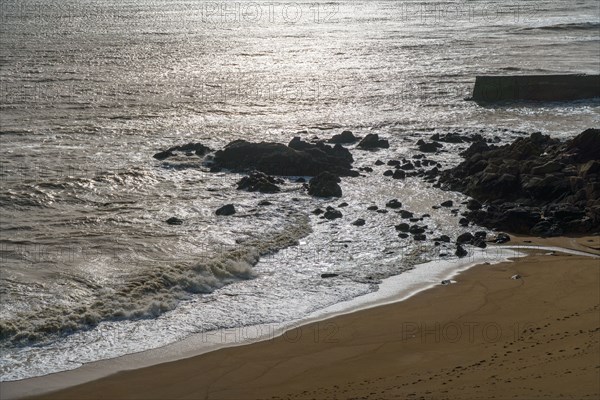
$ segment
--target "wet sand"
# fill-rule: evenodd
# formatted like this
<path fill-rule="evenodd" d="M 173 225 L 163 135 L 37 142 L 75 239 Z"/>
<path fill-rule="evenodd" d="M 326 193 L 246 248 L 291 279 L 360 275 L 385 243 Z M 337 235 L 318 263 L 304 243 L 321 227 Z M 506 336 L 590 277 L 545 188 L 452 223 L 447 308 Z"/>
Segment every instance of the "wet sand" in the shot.
<path fill-rule="evenodd" d="M 459 274 L 455 284 L 434 287 L 401 302 L 360 311 L 303 326 L 275 339 L 249 345 L 223 349 L 196 357 L 115 374 L 105 378 L 43 396 L 52 399 L 251 399 L 267 398 L 294 399 L 346 399 L 357 398 L 380 399 L 471 399 L 494 398 L 499 399 L 598 398 L 600 394 L 600 259 L 540 250 L 528 250 L 530 255 L 512 262 L 477 266 Z M 559 246 L 600 254 L 599 237 L 574 239 L 563 238 L 537 239 L 518 237 L 508 244 Z M 521 279 L 510 279 L 518 273 Z"/>

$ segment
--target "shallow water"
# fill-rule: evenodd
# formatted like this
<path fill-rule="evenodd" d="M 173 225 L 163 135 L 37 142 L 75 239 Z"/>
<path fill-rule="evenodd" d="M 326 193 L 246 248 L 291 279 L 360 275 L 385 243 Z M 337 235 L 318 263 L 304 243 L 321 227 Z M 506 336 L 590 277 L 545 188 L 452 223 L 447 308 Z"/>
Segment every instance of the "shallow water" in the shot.
<path fill-rule="evenodd" d="M 533 4 L 449 2 L 380 2 L 242 3 L 142 1 L 102 1 L 3 1 L 0 6 L 0 110 L 1 304 L 2 342 L 1 380 L 12 380 L 72 368 L 86 362 L 156 347 L 211 329 L 292 320 L 329 305 L 377 290 L 379 281 L 447 251 L 428 244 L 399 239 L 393 227 L 401 219 L 395 213 L 377 214 L 365 209 L 398 197 L 414 214 L 432 214 L 425 222 L 433 233 L 454 236 L 462 231 L 450 211 L 430 209 L 444 200 L 465 201 L 465 196 L 435 190 L 416 178 L 400 182 L 382 177 L 385 166 L 374 167 L 374 161 L 410 157 L 417 138 L 455 130 L 486 135 L 505 143 L 534 130 L 566 138 L 600 122 L 600 101 L 482 107 L 467 101 L 476 74 L 599 73 L 597 53 L 599 9 L 595 1 L 579 1 L 574 5 L 552 0 Z M 356 166 L 373 166 L 375 171 L 367 177 L 343 179 L 344 198 L 333 202 L 309 198 L 298 184 L 288 181 L 281 193 L 268 196 L 273 206 L 257 207 L 264 195 L 235 191 L 238 174 L 210 173 L 196 155 L 160 162 L 151 157 L 159 149 L 198 140 L 216 150 L 233 139 L 289 141 L 294 135 L 327 137 L 347 128 L 359 135 L 375 132 L 390 139 L 391 149 L 374 153 L 352 150 Z M 342 219 L 327 223 L 310 213 L 315 207 L 347 202 Z M 448 167 L 459 161 L 457 144 L 431 158 Z M 213 210 L 232 201 L 239 212 L 232 218 L 216 218 Z M 174 215 L 186 221 L 179 227 L 163 222 Z M 349 224 L 359 217 L 368 221 L 361 229 Z M 340 273 L 338 279 L 320 279 L 323 272 Z"/>

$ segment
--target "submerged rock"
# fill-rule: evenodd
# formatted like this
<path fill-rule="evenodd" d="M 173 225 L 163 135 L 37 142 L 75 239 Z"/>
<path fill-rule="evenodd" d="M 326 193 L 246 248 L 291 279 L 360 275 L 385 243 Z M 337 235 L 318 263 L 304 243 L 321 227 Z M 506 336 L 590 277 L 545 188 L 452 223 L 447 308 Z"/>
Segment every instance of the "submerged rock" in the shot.
<path fill-rule="evenodd" d="M 386 203 L 386 207 L 394 209 L 397 209 L 402 207 L 402 203 L 397 199 L 392 199 Z"/>
<path fill-rule="evenodd" d="M 322 275 L 321 273 L 321 278 L 331 278 L 339 276 L 339 274 L 335 273 L 323 273 Z"/>
<path fill-rule="evenodd" d="M 352 223 L 352 225 L 357 226 L 364 226 L 365 224 L 365 220 L 361 218 L 358 219 Z"/>
<path fill-rule="evenodd" d="M 216 210 L 216 215 L 219 216 L 227 216 L 235 214 L 236 212 L 235 208 L 233 204 L 229 204 L 225 205 Z"/>
<path fill-rule="evenodd" d="M 183 220 L 176 217 L 172 217 L 168 219 L 165 222 L 170 225 L 182 225 L 184 221 Z"/>

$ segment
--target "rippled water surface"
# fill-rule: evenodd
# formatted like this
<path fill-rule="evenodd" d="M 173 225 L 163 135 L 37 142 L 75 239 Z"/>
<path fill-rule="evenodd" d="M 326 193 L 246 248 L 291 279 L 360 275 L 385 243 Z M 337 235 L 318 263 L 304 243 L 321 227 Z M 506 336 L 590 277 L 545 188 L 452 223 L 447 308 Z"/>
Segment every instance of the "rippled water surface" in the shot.
<path fill-rule="evenodd" d="M 385 179 L 374 161 L 405 158 L 415 154 L 415 141 L 436 132 L 480 133 L 505 143 L 534 130 L 566 138 L 598 124 L 600 104 L 597 100 L 571 103 L 519 104 L 485 107 L 467 101 L 477 74 L 599 73 L 600 14 L 596 1 L 486 2 L 345 1 L 315 2 L 77 1 L 38 1 L 3 1 L 0 5 L 0 153 L 1 355 L 1 380 L 10 380 L 78 367 L 81 363 L 157 347 L 210 329 L 292 320 L 320 308 L 376 290 L 379 281 L 449 250 L 397 238 L 398 215 L 367 212 L 366 208 L 398 197 L 416 215 L 428 214 L 428 233 L 455 235 L 461 230 L 450 210 L 430 208 L 449 198 L 459 203 L 467 198 L 455 193 L 443 193 L 414 178 L 401 182 Z M 289 178 L 280 193 L 268 196 L 271 206 L 257 206 L 266 196 L 234 190 L 240 174 L 210 173 L 200 157 L 182 155 L 161 163 L 151 155 L 173 145 L 197 140 L 217 150 L 233 139 L 267 140 L 287 143 L 293 136 L 326 137 L 347 128 L 359 135 L 374 132 L 390 139 L 391 149 L 373 153 L 352 149 L 356 167 L 371 166 L 376 170 L 366 177 L 343 179 L 344 198 L 338 201 L 310 199 L 299 184 Z M 341 220 L 324 222 L 309 211 L 346 201 Z M 457 163 L 460 145 L 449 145 L 446 152 L 430 157 L 446 167 Z M 235 203 L 238 214 L 220 219 L 213 212 L 224 203 Z M 163 222 L 174 215 L 185 221 L 174 227 Z M 363 217 L 368 223 L 358 230 L 349 223 Z M 334 281 L 319 278 L 324 272 L 340 273 Z"/>

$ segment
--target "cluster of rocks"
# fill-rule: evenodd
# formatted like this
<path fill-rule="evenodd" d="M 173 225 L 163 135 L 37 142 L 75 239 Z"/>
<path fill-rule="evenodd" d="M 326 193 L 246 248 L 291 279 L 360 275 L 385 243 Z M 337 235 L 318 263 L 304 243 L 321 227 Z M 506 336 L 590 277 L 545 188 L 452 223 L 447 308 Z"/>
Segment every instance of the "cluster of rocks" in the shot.
<path fill-rule="evenodd" d="M 385 163 L 380 160 L 375 161 L 375 165 L 386 165 L 395 168 L 384 171 L 383 175 L 392 177 L 394 179 L 403 179 L 414 176 L 421 177 L 427 181 L 435 182 L 436 178 L 440 172 L 441 164 L 435 161 L 427 159 L 424 155 L 415 155 L 411 161 L 403 157 L 401 160 L 392 159 Z"/>
<path fill-rule="evenodd" d="M 176 152 L 182 152 L 189 156 L 193 155 L 202 156 L 212 151 L 209 147 L 205 146 L 201 143 L 192 142 L 182 145 L 174 146 L 166 150 L 154 154 L 153 158 L 160 160 L 164 160 L 168 158 L 176 155 Z"/>
<path fill-rule="evenodd" d="M 284 183 L 283 179 L 282 179 L 267 175 L 259 171 L 252 171 L 249 175 L 242 178 L 238 183 L 237 190 L 245 190 L 250 192 L 271 193 L 276 193 L 280 191 L 278 184 L 282 184 Z"/>
<path fill-rule="evenodd" d="M 313 210 L 313 214 L 316 215 L 321 215 L 321 218 L 332 220 L 344 217 L 341 211 L 335 209 L 334 207 L 328 206 L 325 211 L 319 208 Z"/>
<path fill-rule="evenodd" d="M 304 141 L 298 137 L 294 137 L 287 146 L 283 144 L 268 142 L 254 143 L 243 140 L 237 140 L 230 143 L 214 154 L 214 165 L 218 168 L 226 168 L 236 171 L 256 170 L 270 175 L 289 176 L 315 176 L 326 171 L 339 176 L 359 176 L 358 172 L 352 170 L 353 157 L 349 151 L 339 143 L 332 146 L 328 145 L 321 141 L 315 144 Z"/>
<path fill-rule="evenodd" d="M 463 154 L 466 160 L 456 167 L 442 173 L 439 180 L 442 188 L 463 192 L 477 200 L 470 204 L 469 211 L 464 216 L 468 221 L 490 228 L 538 236 L 553 236 L 565 234 L 597 233 L 600 229 L 600 129 L 588 129 L 571 140 L 564 142 L 536 133 L 527 138 L 520 138 L 511 144 L 499 147 L 489 146 L 484 142 L 475 142 Z"/>

